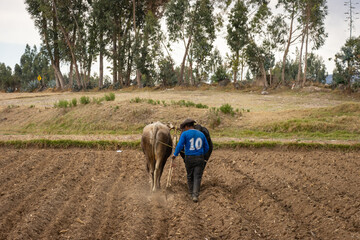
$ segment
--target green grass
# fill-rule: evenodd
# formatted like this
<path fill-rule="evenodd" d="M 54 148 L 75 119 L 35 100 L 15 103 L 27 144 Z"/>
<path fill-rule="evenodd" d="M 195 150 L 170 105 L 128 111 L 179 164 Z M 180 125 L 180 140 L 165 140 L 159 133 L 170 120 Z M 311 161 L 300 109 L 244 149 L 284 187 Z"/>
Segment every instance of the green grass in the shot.
<path fill-rule="evenodd" d="M 211 136 L 222 137 L 244 138 L 248 138 L 275 139 L 290 139 L 313 140 L 360 140 L 360 134 L 348 131 L 333 131 L 325 133 L 323 132 L 316 132 L 318 131 L 312 132 L 305 131 L 299 132 L 268 132 L 257 129 L 251 129 L 229 128 L 224 128 L 218 129 L 211 130 Z"/>
<path fill-rule="evenodd" d="M 226 114 L 230 114 L 230 115 L 234 116 L 235 113 L 233 107 L 229 104 L 223 104 L 219 109 L 222 113 Z"/>
<path fill-rule="evenodd" d="M 105 94 L 104 98 L 105 98 L 106 101 L 114 101 L 115 99 L 115 94 L 113 93 L 108 93 L 110 94 Z"/>
<path fill-rule="evenodd" d="M 0 146 L 4 147 L 27 148 L 35 147 L 40 148 L 73 148 L 71 147 L 80 148 L 86 148 L 105 149 L 109 150 L 110 149 L 118 149 L 123 147 L 126 148 L 140 148 L 140 141 L 129 141 L 125 142 L 113 141 L 89 141 L 67 140 L 55 140 L 39 139 L 34 140 L 30 140 L 22 141 L 18 140 L 14 141 L 0 141 Z"/>
<path fill-rule="evenodd" d="M 57 108 L 66 108 L 70 106 L 70 103 L 66 100 L 59 100 L 58 102 L 54 104 L 54 107 Z"/>
<path fill-rule="evenodd" d="M 173 105 L 184 107 L 188 107 L 203 108 L 205 109 L 210 108 L 206 105 L 201 103 L 195 103 L 191 101 L 187 101 L 183 100 L 176 101 L 172 100 L 170 104 L 165 103 L 167 102 L 163 100 L 162 101 L 158 100 L 150 99 L 145 99 L 137 97 L 135 98 L 130 100 L 130 103 L 140 103 L 145 102 L 152 105 L 161 105 L 161 103 L 164 107 L 168 106 Z"/>
<path fill-rule="evenodd" d="M 90 103 L 90 98 L 87 96 L 82 96 L 80 99 L 80 103 L 84 105 L 85 105 Z"/>
<path fill-rule="evenodd" d="M 115 141 L 89 141 L 67 140 L 56 140 L 38 139 L 36 140 L 29 140 L 23 141 L 19 140 L 13 141 L 0 141 L 0 147 L 12 147 L 20 149 L 29 148 L 82 148 L 91 149 L 114 150 L 121 148 L 140 149 L 140 140 L 136 141 L 127 141 L 123 142 Z M 226 142 L 224 143 L 214 142 L 214 149 L 230 149 L 253 148 L 277 148 L 277 147 L 289 149 L 306 149 L 311 150 L 315 149 L 332 150 L 339 150 L 346 151 L 353 150 L 360 151 L 360 144 L 331 144 L 309 143 L 299 143 L 293 142 L 289 143 L 285 143 L 273 141 L 259 142 L 243 141 L 241 142 Z"/>
<path fill-rule="evenodd" d="M 256 130 L 271 133 L 284 133 L 282 134 L 290 133 L 298 135 L 306 135 L 322 137 L 327 136 L 331 136 L 337 139 L 356 134 L 360 134 L 360 113 L 360 104 L 344 104 L 334 107 L 313 110 L 306 116 L 302 118 L 296 118 L 284 121 L 268 124 Z"/>

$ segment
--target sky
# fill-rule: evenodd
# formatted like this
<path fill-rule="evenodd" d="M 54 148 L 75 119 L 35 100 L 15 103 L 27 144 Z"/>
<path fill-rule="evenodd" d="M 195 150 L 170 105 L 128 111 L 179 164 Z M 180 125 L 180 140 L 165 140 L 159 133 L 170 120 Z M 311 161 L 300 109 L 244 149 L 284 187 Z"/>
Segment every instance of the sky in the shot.
<path fill-rule="evenodd" d="M 35 45 L 39 47 L 41 43 L 40 35 L 35 27 L 33 22 L 26 10 L 24 0 L 0 0 L 0 63 L 4 63 L 14 69 L 15 64 L 20 62 L 20 56 L 24 53 L 26 44 L 31 46 Z M 331 75 L 335 66 L 334 61 L 334 56 L 344 44 L 349 35 L 349 28 L 348 23 L 344 21 L 346 17 L 345 13 L 348 9 L 344 6 L 344 2 L 350 0 L 328 0 L 328 14 L 325 21 L 325 28 L 328 35 L 324 47 L 314 52 L 323 57 L 328 73 Z M 218 37 L 214 45 L 219 49 L 224 57 L 229 50 L 224 39 L 225 33 L 218 33 Z M 178 65 L 182 60 L 185 48 L 178 44 L 173 47 L 174 52 L 172 56 Z M 360 27 L 353 30 L 353 36 L 360 36 Z M 360 26 L 360 20 L 356 18 L 354 25 Z M 360 4 L 355 6 L 356 12 L 360 12 Z M 99 64 L 95 63 L 93 68 L 96 73 Z M 278 0 L 271 0 L 271 5 L 274 6 Z M 290 51 L 294 56 L 295 46 Z M 110 75 L 109 70 L 105 70 L 105 74 Z M 354 2 L 360 2 L 360 0 L 351 0 Z"/>

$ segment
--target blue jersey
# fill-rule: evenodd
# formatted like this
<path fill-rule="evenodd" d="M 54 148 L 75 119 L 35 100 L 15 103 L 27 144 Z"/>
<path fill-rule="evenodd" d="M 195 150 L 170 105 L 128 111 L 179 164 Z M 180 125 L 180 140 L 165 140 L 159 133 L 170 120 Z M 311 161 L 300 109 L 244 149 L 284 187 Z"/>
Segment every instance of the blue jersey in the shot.
<path fill-rule="evenodd" d="M 198 156 L 203 155 L 208 152 L 209 148 L 209 146 L 207 140 L 205 136 L 202 132 L 199 131 L 194 129 L 190 129 L 190 130 L 185 131 L 182 133 L 174 153 L 174 157 L 175 155 L 176 157 L 183 148 L 185 145 L 185 155 L 187 155 Z"/>

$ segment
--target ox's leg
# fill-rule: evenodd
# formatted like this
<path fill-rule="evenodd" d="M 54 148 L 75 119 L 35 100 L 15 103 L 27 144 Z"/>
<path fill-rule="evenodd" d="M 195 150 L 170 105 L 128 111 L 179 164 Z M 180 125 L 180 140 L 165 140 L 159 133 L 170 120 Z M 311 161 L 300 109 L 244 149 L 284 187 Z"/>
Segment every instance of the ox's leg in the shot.
<path fill-rule="evenodd" d="M 154 166 L 151 162 L 149 165 L 149 173 L 151 185 L 150 191 L 152 191 L 154 187 L 155 183 L 154 185 L 155 181 L 154 170 Z"/>
<path fill-rule="evenodd" d="M 161 176 L 160 165 L 160 161 L 156 161 L 155 170 L 154 175 L 155 185 L 153 189 L 153 191 L 157 191 L 155 190 L 160 189 L 160 180 Z"/>

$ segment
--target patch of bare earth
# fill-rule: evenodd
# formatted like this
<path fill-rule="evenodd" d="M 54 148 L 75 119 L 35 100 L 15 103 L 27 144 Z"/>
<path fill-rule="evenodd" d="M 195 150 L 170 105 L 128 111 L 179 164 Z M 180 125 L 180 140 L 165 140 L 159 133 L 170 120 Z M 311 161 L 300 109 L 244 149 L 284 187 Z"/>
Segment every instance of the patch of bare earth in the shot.
<path fill-rule="evenodd" d="M 23 149 L 1 148 L 0 169 L 0 239 L 360 239 L 360 177 L 359 152 L 347 152 L 312 150 L 299 150 L 267 149 L 215 150 L 205 170 L 199 204 L 193 203 L 188 196 L 184 166 L 182 160 L 177 159 L 171 188 L 150 195 L 149 178 L 145 170 L 144 155 L 140 151 L 123 149 L 123 152 L 74 149 L 59 150 L 45 149 Z M 165 186 L 169 164 L 166 164 L 161 184 Z"/>

